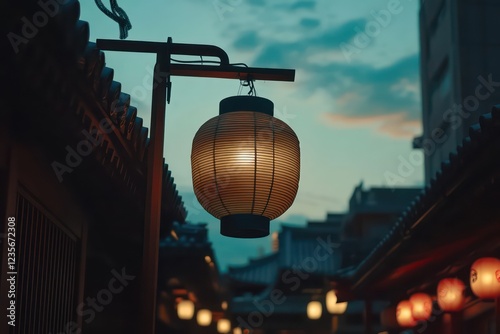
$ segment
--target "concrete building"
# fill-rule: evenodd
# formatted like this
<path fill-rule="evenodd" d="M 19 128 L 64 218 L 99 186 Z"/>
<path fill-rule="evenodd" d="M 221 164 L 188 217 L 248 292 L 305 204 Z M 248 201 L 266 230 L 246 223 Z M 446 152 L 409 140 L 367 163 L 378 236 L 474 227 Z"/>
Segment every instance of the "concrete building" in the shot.
<path fill-rule="evenodd" d="M 414 139 L 414 147 L 424 149 L 425 161 L 425 179 L 428 184 L 444 162 L 468 134 L 469 127 L 478 122 L 481 113 L 490 109 L 492 105 L 500 102 L 500 41 L 496 24 L 500 11 L 500 3 L 495 1 L 447 0 L 421 1 L 420 19 L 421 71 L 423 130 L 423 136 Z"/>

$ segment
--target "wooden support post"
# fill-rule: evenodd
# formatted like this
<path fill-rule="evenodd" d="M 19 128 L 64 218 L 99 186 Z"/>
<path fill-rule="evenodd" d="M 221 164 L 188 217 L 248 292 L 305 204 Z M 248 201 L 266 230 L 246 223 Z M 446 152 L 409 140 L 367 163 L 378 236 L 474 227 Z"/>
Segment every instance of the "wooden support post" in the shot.
<path fill-rule="evenodd" d="M 338 315 L 333 315 L 332 318 L 332 333 L 335 334 L 338 332 L 338 321 L 339 323 Z"/>
<path fill-rule="evenodd" d="M 166 53 L 158 53 L 153 82 L 153 89 L 151 123 L 150 130 L 150 141 L 147 156 L 147 182 L 145 216 L 144 235 L 142 276 L 143 320 L 143 333 L 151 334 L 155 334 L 156 314 L 157 280 L 158 274 L 159 243 L 161 210 L 161 203 L 163 168 L 163 156 L 167 91 L 167 83 L 169 79 L 165 67 L 169 62 L 169 55 Z"/>
<path fill-rule="evenodd" d="M 451 313 L 445 313 L 443 316 L 443 320 L 444 334 L 461 334 L 463 331 L 463 316 L 462 312 L 453 312 Z"/>

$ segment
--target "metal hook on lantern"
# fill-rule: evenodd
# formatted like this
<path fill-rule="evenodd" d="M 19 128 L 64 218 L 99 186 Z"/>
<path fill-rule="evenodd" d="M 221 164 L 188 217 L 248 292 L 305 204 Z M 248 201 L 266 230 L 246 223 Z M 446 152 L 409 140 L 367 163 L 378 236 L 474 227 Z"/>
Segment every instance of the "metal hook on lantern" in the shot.
<path fill-rule="evenodd" d="M 247 94 L 250 96 L 257 96 L 257 94 L 254 83 L 254 80 L 251 75 L 248 75 L 246 79 L 241 81 L 240 80 L 240 85 L 244 87 L 249 87 L 249 90 Z"/>

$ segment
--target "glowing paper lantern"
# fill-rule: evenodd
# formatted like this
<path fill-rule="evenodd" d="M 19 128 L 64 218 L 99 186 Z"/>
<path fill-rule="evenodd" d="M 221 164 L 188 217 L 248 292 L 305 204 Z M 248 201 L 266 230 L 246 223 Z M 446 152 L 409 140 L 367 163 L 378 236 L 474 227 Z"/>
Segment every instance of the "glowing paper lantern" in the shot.
<path fill-rule="evenodd" d="M 337 303 L 337 298 L 336 294 L 334 290 L 331 290 L 327 292 L 326 297 L 326 307 L 329 313 L 333 313 L 333 309 Z"/>
<path fill-rule="evenodd" d="M 179 319 L 186 320 L 192 319 L 194 315 L 195 307 L 194 303 L 190 300 L 181 300 L 177 305 L 177 314 L 179 318 Z"/>
<path fill-rule="evenodd" d="M 212 318 L 212 314 L 210 310 L 204 309 L 200 309 L 197 314 L 197 321 L 198 325 L 203 326 L 208 326 L 211 324 Z"/>
<path fill-rule="evenodd" d="M 322 306 L 321 302 L 317 301 L 312 301 L 308 303 L 307 308 L 307 315 L 309 319 L 315 320 L 321 318 L 322 312 Z"/>
<path fill-rule="evenodd" d="M 346 310 L 348 306 L 348 302 L 340 302 L 342 303 L 337 303 L 332 307 L 331 312 L 333 314 L 341 314 L 345 313 Z"/>
<path fill-rule="evenodd" d="M 432 298 L 428 295 L 424 293 L 416 293 L 411 296 L 409 300 L 411 304 L 412 310 L 412 315 L 415 320 L 427 320 L 431 316 L 432 310 Z"/>
<path fill-rule="evenodd" d="M 496 258 L 487 257 L 476 260 L 471 266 L 470 279 L 470 284 L 472 292 L 478 297 L 484 299 L 494 299 L 500 297 L 500 260 Z"/>
<path fill-rule="evenodd" d="M 300 169 L 300 153 L 299 142 L 294 132 L 287 124 L 273 117 L 273 104 L 270 100 L 253 96 L 233 96 L 220 101 L 220 114 L 204 123 L 194 137 L 191 158 L 193 185 L 196 196 L 201 205 L 212 215 L 221 220 L 221 235 L 243 238 L 263 237 L 269 235 L 269 223 L 287 210 L 294 201 L 298 188 Z"/>
<path fill-rule="evenodd" d="M 242 332 L 241 328 L 237 327 L 233 329 L 233 334 L 242 334 Z"/>
<path fill-rule="evenodd" d="M 326 307 L 329 313 L 334 314 L 342 314 L 346 311 L 348 304 L 347 302 L 338 303 L 337 300 L 338 300 L 336 294 L 334 290 L 331 290 L 327 292 L 326 297 Z"/>
<path fill-rule="evenodd" d="M 229 333 L 231 330 L 231 325 L 230 320 L 222 318 L 224 319 L 219 319 L 217 322 L 217 329 L 218 333 Z"/>
<path fill-rule="evenodd" d="M 452 312 L 460 311 L 465 303 L 464 292 L 465 287 L 464 283 L 460 280 L 455 278 L 446 278 L 441 280 L 438 284 L 437 291 L 437 300 L 440 307 L 443 311 Z"/>
<path fill-rule="evenodd" d="M 407 300 L 402 300 L 404 301 L 399 302 L 397 306 L 396 313 L 396 317 L 398 324 L 402 327 L 412 327 L 416 326 L 417 322 L 413 317 L 412 312 L 412 306 L 411 302 Z"/>

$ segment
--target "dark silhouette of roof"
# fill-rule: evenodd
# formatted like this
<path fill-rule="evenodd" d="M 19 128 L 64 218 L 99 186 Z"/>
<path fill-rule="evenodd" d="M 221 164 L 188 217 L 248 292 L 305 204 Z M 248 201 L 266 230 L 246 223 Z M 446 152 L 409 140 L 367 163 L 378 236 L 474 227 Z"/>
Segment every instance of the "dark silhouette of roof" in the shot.
<path fill-rule="evenodd" d="M 13 110 L 19 111 L 14 115 L 14 119 L 27 129 L 21 134 L 27 138 L 44 135 L 42 140 L 50 141 L 54 157 L 59 157 L 64 150 L 64 143 L 77 142 L 88 139 L 83 135 L 84 131 L 93 134 L 96 139 L 102 139 L 102 143 L 96 146 L 90 155 L 108 176 L 109 180 L 125 192 L 142 201 L 145 189 L 145 179 L 148 148 L 148 128 L 143 126 L 143 120 L 137 116 L 137 108 L 133 106 L 130 95 L 122 91 L 122 84 L 114 79 L 114 70 L 106 66 L 104 52 L 100 51 L 93 42 L 89 42 L 89 23 L 80 20 L 80 3 L 75 0 L 70 0 L 58 5 L 54 18 L 49 19 L 46 25 L 37 28 L 31 37 L 24 36 L 23 22 L 15 14 L 6 18 L 7 25 L 11 30 L 9 36 L 17 36 L 22 39 L 11 39 L 11 49 L 6 50 L 7 63 L 12 65 L 6 68 L 7 80 L 10 84 L 3 92 L 6 96 L 5 103 L 10 104 Z M 186 211 L 167 165 L 164 167 L 162 220 L 185 222 Z M 9 10 L 13 13 L 20 12 L 30 19 L 36 12 L 41 10 L 36 1 L 21 1 L 9 3 Z M 104 119 L 109 119 L 115 128 L 109 133 L 97 132 L 99 122 Z M 75 167 L 75 172 L 67 177 L 72 177 L 79 172 Z M 48 125 L 47 131 L 38 128 Z"/>
<path fill-rule="evenodd" d="M 239 266 L 235 266 L 229 267 L 229 276 L 234 282 L 245 283 L 266 286 L 273 284 L 276 278 L 278 271 L 278 252 L 273 254 L 256 259 L 251 259 L 249 265 Z"/>
<path fill-rule="evenodd" d="M 280 267 L 285 269 L 294 266 L 308 267 L 311 258 L 314 260 L 315 266 L 310 265 L 312 270 L 308 270 L 309 273 L 317 275 L 333 275 L 340 267 L 340 252 L 336 250 L 340 247 L 338 231 L 335 225 L 331 226 L 329 224 L 321 225 L 309 225 L 305 227 L 299 227 L 283 225 L 279 238 L 280 249 L 279 254 Z M 335 243 L 335 248 L 330 255 L 329 250 L 323 248 L 330 243 Z M 329 254 L 326 258 L 321 257 L 316 258 L 315 253 L 319 250 L 322 254 Z"/>
<path fill-rule="evenodd" d="M 400 213 L 402 209 L 406 207 L 420 192 L 421 188 L 405 188 L 373 187 L 367 190 L 363 190 L 363 183 L 361 182 L 355 189 L 349 201 L 349 213 L 352 215 L 360 213 Z"/>
<path fill-rule="evenodd" d="M 265 286 L 274 284 L 278 277 L 281 271 L 299 267 L 307 271 L 308 274 L 315 275 L 332 275 L 339 269 L 340 263 L 340 252 L 333 250 L 331 254 L 325 249 L 326 245 L 334 245 L 335 249 L 339 247 L 338 238 L 338 227 L 334 224 L 317 224 L 313 223 L 304 227 L 282 225 L 282 230 L 279 235 L 279 249 L 276 253 L 256 259 L 251 259 L 248 265 L 240 266 L 229 266 L 228 277 L 234 282 Z M 321 258 L 315 258 L 315 253 L 319 250 L 321 254 Z M 322 256 L 325 254 L 329 256 Z"/>

